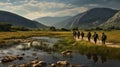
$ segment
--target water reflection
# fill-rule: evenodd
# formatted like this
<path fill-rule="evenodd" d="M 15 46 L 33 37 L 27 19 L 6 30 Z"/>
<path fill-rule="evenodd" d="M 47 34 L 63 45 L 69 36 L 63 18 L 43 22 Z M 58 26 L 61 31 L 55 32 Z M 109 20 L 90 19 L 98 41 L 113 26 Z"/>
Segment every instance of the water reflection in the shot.
<path fill-rule="evenodd" d="M 103 56 L 100 56 L 102 64 L 103 63 L 107 62 L 107 57 L 105 55 L 101 55 Z"/>
<path fill-rule="evenodd" d="M 95 62 L 93 63 L 98 63 L 96 62 L 101 61 L 101 63 L 103 63 L 107 62 L 107 58 L 106 55 L 104 55 L 98 56 L 97 54 L 93 54 L 89 53 L 87 54 L 86 55 L 87 59 L 91 60 L 91 59 Z"/>
<path fill-rule="evenodd" d="M 98 58 L 97 54 L 93 54 L 92 57 L 92 58 L 94 61 L 95 64 L 98 60 Z"/>
<path fill-rule="evenodd" d="M 89 58 L 89 61 L 92 57 L 91 53 L 87 53 L 89 54 L 86 54 L 88 60 Z"/>
<path fill-rule="evenodd" d="M 48 51 L 44 51 L 40 49 L 36 49 L 32 47 L 34 46 L 36 46 L 38 48 L 40 46 L 44 47 L 45 45 L 49 46 L 53 46 L 51 45 L 53 44 L 58 40 L 60 39 L 50 38 L 45 37 L 45 40 L 44 37 L 42 37 L 44 40 L 41 40 L 41 37 L 37 37 L 37 39 L 34 37 L 33 39 L 32 46 L 31 46 L 30 42 L 26 43 L 22 43 L 16 46 L 15 46 L 5 49 L 0 50 L 0 59 L 4 56 L 9 55 L 7 54 L 12 55 L 20 55 L 24 57 L 24 59 L 22 60 L 17 60 L 10 63 L 17 65 L 18 64 L 20 64 L 25 63 L 35 59 L 38 59 L 46 61 L 48 64 L 57 62 L 58 61 L 62 60 L 66 60 L 70 63 L 74 65 L 84 64 L 85 67 L 115 67 L 116 64 L 116 67 L 119 67 L 120 65 L 120 61 L 112 60 L 107 59 L 106 55 L 99 55 L 99 56 L 95 53 L 96 54 L 91 53 L 87 53 L 85 57 L 85 55 L 82 55 L 76 52 L 76 53 L 74 52 L 70 54 L 66 55 L 63 55 L 59 53 L 55 52 L 50 52 L 51 50 L 49 49 Z M 24 47 L 30 47 L 30 49 L 26 50 L 22 51 L 24 50 L 20 50 L 17 48 L 24 48 L 22 47 L 26 48 Z M 7 65 L 6 63 L 4 67 L 8 67 L 8 63 Z M 1 65 L 0 63 L 0 67 L 2 67 Z M 105 63 L 103 64 L 100 63 Z M 85 54 L 84 52 L 83 54 Z"/>

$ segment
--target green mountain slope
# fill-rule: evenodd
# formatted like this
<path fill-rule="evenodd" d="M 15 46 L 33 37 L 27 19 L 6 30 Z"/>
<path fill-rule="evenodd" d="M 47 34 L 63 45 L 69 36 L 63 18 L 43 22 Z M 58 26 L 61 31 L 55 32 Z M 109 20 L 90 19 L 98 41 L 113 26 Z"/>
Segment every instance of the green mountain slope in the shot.
<path fill-rule="evenodd" d="M 114 26 L 115 27 L 119 27 L 120 29 L 120 11 L 118 12 L 114 15 L 114 16 L 109 19 L 108 20 L 108 21 L 103 24 L 101 25 L 105 27 L 110 27 Z"/>
<path fill-rule="evenodd" d="M 64 21 L 58 23 L 53 26 L 55 26 L 59 28 L 72 28 L 76 27 L 83 28 L 89 28 L 96 27 L 102 24 L 108 20 L 110 18 L 116 13 L 119 11 L 117 10 L 115 10 L 107 8 L 95 8 L 91 9 L 83 13 L 77 15 Z"/>
<path fill-rule="evenodd" d="M 7 23 L 11 24 L 15 26 L 21 26 L 29 28 L 46 28 L 46 26 L 35 21 L 30 20 L 16 14 L 10 12 L 4 11 L 0 11 L 0 23 Z"/>

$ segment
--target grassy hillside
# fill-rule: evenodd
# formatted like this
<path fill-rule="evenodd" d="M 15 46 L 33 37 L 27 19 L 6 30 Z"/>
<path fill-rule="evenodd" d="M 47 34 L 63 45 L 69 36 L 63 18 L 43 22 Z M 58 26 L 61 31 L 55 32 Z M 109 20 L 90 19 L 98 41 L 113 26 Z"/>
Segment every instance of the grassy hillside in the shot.
<path fill-rule="evenodd" d="M 4 11 L 0 11 L 0 23 L 5 23 L 12 24 L 14 26 L 21 26 L 29 28 L 45 28 L 48 27 L 35 21 L 30 20 L 21 16 L 10 12 Z"/>

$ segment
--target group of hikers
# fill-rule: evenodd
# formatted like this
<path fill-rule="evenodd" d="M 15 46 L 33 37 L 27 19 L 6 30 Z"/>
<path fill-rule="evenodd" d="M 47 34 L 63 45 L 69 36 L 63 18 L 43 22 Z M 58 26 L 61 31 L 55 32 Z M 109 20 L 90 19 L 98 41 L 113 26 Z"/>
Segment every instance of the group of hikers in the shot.
<path fill-rule="evenodd" d="M 90 43 L 91 37 L 93 37 L 94 42 L 96 45 L 98 38 L 99 40 L 99 36 L 95 31 L 93 35 L 90 33 L 92 32 L 88 32 L 87 34 L 87 38 Z M 79 39 L 81 35 L 81 37 L 82 41 L 84 37 L 84 32 L 82 32 L 74 30 L 73 33 L 74 38 L 78 38 Z M 105 44 L 107 37 L 103 32 L 101 38 L 102 44 Z"/>

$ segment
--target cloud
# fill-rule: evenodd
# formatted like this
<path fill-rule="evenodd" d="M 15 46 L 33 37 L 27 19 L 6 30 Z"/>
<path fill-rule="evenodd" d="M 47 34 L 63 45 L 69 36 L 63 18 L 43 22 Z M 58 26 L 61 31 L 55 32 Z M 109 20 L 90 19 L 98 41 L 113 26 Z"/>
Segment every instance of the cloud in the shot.
<path fill-rule="evenodd" d="M 66 16 L 70 15 L 68 16 L 72 15 L 71 16 L 75 15 L 79 13 L 81 13 L 89 9 L 96 7 L 108 7 L 119 8 L 119 2 L 120 0 L 95 0 L 96 1 L 88 0 L 68 0 L 70 1 L 66 0 L 6 0 L 6 3 L 5 0 L 1 0 L 0 3 L 0 10 L 3 10 L 12 12 L 28 18 L 32 19 L 40 17 L 49 16 Z"/>
<path fill-rule="evenodd" d="M 5 3 L 1 2 L 0 3 L 0 10 L 4 10 L 19 14 L 19 12 L 22 16 L 32 19 L 30 18 L 35 18 L 41 16 L 49 16 L 54 14 L 54 16 L 59 15 L 59 14 L 64 15 L 61 13 L 66 13 L 67 14 L 70 12 L 68 11 L 67 10 L 67 9 L 72 11 L 73 13 L 73 9 L 71 9 L 76 7 L 77 6 L 70 4 L 59 3 L 53 2 L 44 2 L 46 1 L 40 2 L 36 0 L 29 0 L 31 1 L 27 0 L 23 0 L 25 1 L 20 1 L 18 2 L 22 4 L 16 5 L 13 4 L 17 2 L 12 3 L 10 2 L 3 2 Z M 54 10 L 57 10 L 55 12 L 51 12 Z M 11 0 L 7 0 L 9 1 Z M 60 11 L 57 11 L 58 10 Z"/>
<path fill-rule="evenodd" d="M 58 3 L 54 2 L 43 2 L 33 1 L 35 0 L 31 1 L 28 3 L 23 5 L 23 7 L 27 8 L 31 7 L 35 8 L 33 7 L 37 7 L 39 9 L 49 9 L 60 8 L 58 9 L 63 8 L 61 9 L 66 8 L 71 8 L 76 6 L 69 4 Z"/>
<path fill-rule="evenodd" d="M 96 4 L 89 4 L 86 6 L 94 7 L 98 7 L 100 5 Z"/>
<path fill-rule="evenodd" d="M 26 17 L 28 17 L 34 19 L 40 17 L 51 16 L 55 17 L 54 16 L 62 17 L 60 16 L 73 16 L 79 13 L 81 13 L 88 10 L 88 8 L 84 7 L 75 7 L 77 8 L 67 9 L 63 10 L 54 12 L 35 12 L 26 14 Z M 33 17 L 34 17 L 35 18 L 33 18 Z"/>

